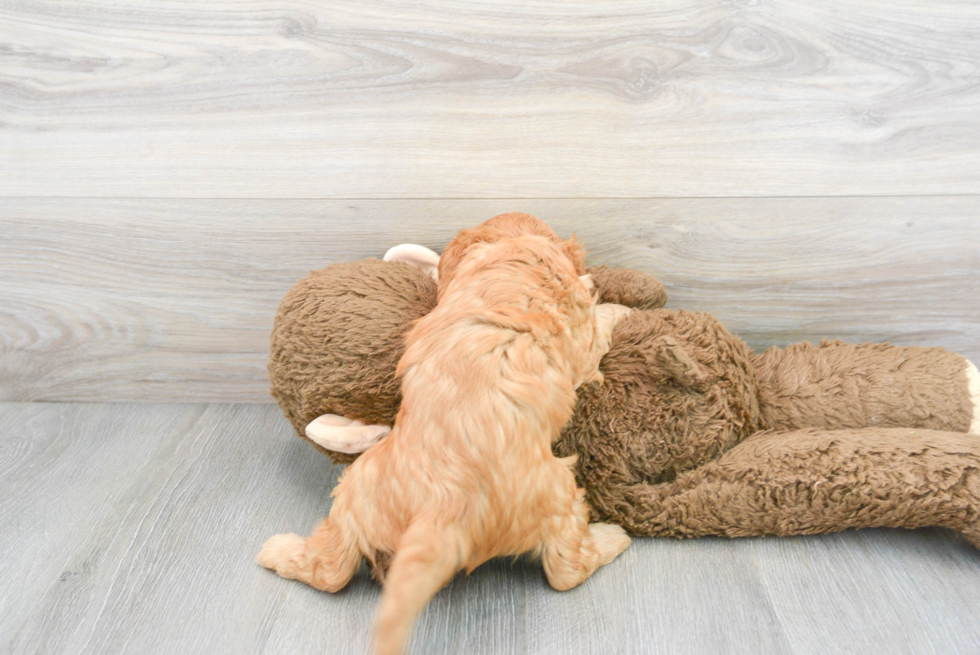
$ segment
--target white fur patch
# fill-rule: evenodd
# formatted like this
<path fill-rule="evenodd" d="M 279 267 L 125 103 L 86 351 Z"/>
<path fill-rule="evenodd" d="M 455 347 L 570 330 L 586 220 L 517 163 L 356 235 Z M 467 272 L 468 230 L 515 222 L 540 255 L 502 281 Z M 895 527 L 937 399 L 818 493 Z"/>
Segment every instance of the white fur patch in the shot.
<path fill-rule="evenodd" d="M 375 425 L 367 425 L 357 420 L 331 414 L 325 414 L 313 420 L 305 429 L 306 436 L 315 443 L 328 450 L 350 454 L 355 454 L 363 452 L 389 434 L 391 430 L 389 426 Z"/>
<path fill-rule="evenodd" d="M 974 364 L 967 360 L 967 364 L 966 373 L 968 381 L 968 390 L 973 408 L 973 415 L 969 433 L 980 436 L 980 373 Z"/>

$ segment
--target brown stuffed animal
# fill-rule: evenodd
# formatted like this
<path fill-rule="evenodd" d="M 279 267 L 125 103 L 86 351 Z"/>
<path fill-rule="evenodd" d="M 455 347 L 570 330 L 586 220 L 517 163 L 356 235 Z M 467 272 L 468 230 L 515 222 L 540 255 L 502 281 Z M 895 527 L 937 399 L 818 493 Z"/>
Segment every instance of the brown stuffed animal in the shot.
<path fill-rule="evenodd" d="M 601 300 L 634 308 L 615 328 L 611 349 L 599 367 L 606 381 L 581 387 L 575 415 L 554 448 L 558 456 L 578 454 L 577 477 L 598 520 L 621 524 L 633 535 L 687 537 L 813 534 L 853 528 L 943 526 L 957 529 L 980 548 L 980 375 L 967 359 L 941 349 L 825 341 L 754 353 L 709 314 L 662 309 L 667 297 L 659 281 L 632 271 L 595 267 L 590 270 Z M 348 462 L 389 430 L 401 399 L 394 371 L 403 350 L 402 338 L 412 321 L 429 312 L 437 301 L 432 262 L 423 250 L 397 251 L 397 258 L 415 263 L 367 260 L 316 270 L 290 290 L 280 305 L 272 335 L 269 368 L 272 393 L 297 431 L 338 462 Z"/>

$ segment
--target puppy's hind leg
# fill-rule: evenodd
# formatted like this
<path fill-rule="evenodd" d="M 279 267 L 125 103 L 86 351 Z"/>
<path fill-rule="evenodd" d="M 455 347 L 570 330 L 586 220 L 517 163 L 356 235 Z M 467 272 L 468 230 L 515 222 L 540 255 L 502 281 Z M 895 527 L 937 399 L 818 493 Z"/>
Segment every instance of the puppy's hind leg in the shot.
<path fill-rule="evenodd" d="M 468 557 L 469 547 L 457 530 L 441 526 L 429 520 L 417 518 L 402 536 L 385 578 L 381 603 L 375 620 L 373 637 L 374 651 L 377 655 L 397 655 L 403 652 L 415 619 L 428 602 L 460 569 Z"/>
<path fill-rule="evenodd" d="M 601 566 L 612 561 L 631 544 L 631 540 L 620 526 L 608 524 L 588 524 L 589 509 L 584 499 L 584 490 L 576 489 L 568 513 L 552 517 L 547 522 L 543 536 L 542 561 L 547 578 L 552 587 L 560 591 L 568 590 L 582 583 Z"/>
<path fill-rule="evenodd" d="M 257 558 L 258 563 L 284 577 L 301 581 L 321 590 L 336 592 L 345 586 L 360 566 L 362 555 L 356 544 L 356 537 L 342 519 L 326 517 L 307 539 L 295 534 L 283 534 L 275 535 L 267 541 Z"/>

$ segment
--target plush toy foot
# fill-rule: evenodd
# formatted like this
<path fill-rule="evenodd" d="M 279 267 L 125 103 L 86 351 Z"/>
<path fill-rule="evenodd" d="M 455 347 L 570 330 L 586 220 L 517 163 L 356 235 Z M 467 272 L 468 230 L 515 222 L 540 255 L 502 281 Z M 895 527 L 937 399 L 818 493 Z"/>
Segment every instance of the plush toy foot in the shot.
<path fill-rule="evenodd" d="M 980 435 L 980 373 L 976 367 L 972 362 L 967 361 L 967 367 L 966 372 L 968 383 L 968 389 L 973 409 L 973 415 L 969 433 L 976 435 Z"/>
<path fill-rule="evenodd" d="M 333 414 L 325 414 L 313 420 L 305 429 L 306 435 L 313 442 L 328 450 L 350 454 L 355 454 L 363 452 L 389 434 L 391 430 L 389 426 L 375 425 L 367 425 L 355 419 L 351 419 Z"/>

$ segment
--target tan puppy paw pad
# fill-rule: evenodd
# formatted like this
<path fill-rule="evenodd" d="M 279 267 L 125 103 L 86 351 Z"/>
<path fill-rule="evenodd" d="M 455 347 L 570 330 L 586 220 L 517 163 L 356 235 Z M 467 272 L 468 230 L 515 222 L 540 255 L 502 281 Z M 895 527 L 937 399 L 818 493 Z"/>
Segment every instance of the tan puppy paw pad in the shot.
<path fill-rule="evenodd" d="M 276 535 L 268 539 L 255 560 L 262 566 L 278 572 L 290 563 L 294 563 L 304 553 L 306 541 L 301 535 L 287 533 Z"/>

